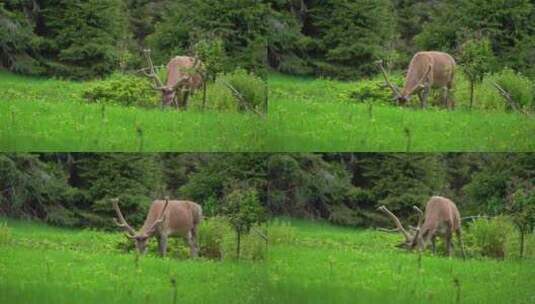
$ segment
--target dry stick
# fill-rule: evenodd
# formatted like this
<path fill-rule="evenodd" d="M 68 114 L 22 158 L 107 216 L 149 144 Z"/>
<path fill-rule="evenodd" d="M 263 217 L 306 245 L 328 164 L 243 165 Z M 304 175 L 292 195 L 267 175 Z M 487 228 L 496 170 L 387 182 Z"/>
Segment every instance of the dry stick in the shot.
<path fill-rule="evenodd" d="M 508 104 L 512 107 L 514 111 L 517 111 L 525 115 L 529 114 L 521 109 L 521 108 L 515 100 L 514 101 L 510 93 L 508 92 L 495 82 L 491 82 L 492 85 L 497 89 L 500 94 Z"/>
<path fill-rule="evenodd" d="M 235 97 L 242 106 L 248 110 L 260 116 L 262 116 L 262 114 L 255 109 L 249 106 L 242 94 L 235 88 L 229 83 L 221 79 L 220 80 L 225 86 L 229 88 Z"/>

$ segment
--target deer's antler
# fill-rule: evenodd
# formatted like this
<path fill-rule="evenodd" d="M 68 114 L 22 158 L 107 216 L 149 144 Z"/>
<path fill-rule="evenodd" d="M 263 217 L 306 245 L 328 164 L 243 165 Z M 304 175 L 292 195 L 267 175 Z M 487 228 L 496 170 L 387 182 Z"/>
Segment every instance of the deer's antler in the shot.
<path fill-rule="evenodd" d="M 132 238 L 136 235 L 136 231 L 127 223 L 118 205 L 119 198 L 115 198 L 111 199 L 112 205 L 115 210 L 116 213 L 119 220 L 116 219 L 118 218 L 113 218 L 115 224 L 124 230 L 127 237 Z"/>
<path fill-rule="evenodd" d="M 410 236 L 409 234 L 402 225 L 400 221 L 397 216 L 396 216 L 389 210 L 383 205 L 383 206 L 378 207 L 378 210 L 382 211 L 390 217 L 395 224 L 397 228 L 396 230 L 402 233 L 408 242 L 410 240 Z"/>
<path fill-rule="evenodd" d="M 380 60 L 376 62 L 376 63 L 380 69 L 384 77 L 386 83 L 389 88 L 391 89 L 395 96 L 395 99 L 397 99 L 401 97 L 401 94 L 399 88 L 389 80 L 387 73 L 383 65 L 384 61 L 382 60 Z"/>
<path fill-rule="evenodd" d="M 143 52 L 149 66 L 148 67 L 149 72 L 144 71 L 145 75 L 153 80 L 156 84 L 157 85 L 152 85 L 154 89 L 159 90 L 163 89 L 165 87 L 159 78 L 157 74 L 150 55 L 151 51 L 150 49 L 145 49 Z"/>
<path fill-rule="evenodd" d="M 165 213 L 169 203 L 169 198 L 167 197 L 165 197 L 165 204 L 159 215 L 157 219 L 151 226 L 147 231 L 146 234 L 149 236 L 155 233 L 158 228 L 165 220 Z"/>

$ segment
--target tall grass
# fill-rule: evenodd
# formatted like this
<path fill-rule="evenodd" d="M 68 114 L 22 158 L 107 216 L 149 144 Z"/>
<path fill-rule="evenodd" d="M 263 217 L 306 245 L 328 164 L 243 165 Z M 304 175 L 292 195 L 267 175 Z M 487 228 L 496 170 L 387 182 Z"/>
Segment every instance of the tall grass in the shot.
<path fill-rule="evenodd" d="M 535 296 L 534 290 L 535 261 L 532 257 L 524 260 L 462 259 L 424 254 L 419 264 L 417 254 L 406 253 L 393 247 L 400 239 L 400 235 L 337 227 L 324 223 L 293 221 L 276 225 L 275 241 L 269 246 L 267 262 L 234 262 L 223 260 L 159 258 L 153 254 L 137 259 L 134 254 L 126 254 L 115 246 L 123 237 L 118 233 L 58 229 L 38 224 L 8 220 L 12 241 L 7 244 L 0 244 L 0 303 L 173 303 L 176 293 L 176 303 L 385 303 L 531 303 Z"/>
<path fill-rule="evenodd" d="M 233 112 L 191 110 L 187 112 L 179 112 L 169 109 L 163 110 L 100 104 L 89 104 L 82 100 L 81 92 L 88 83 L 82 83 L 18 76 L 0 71 L 0 150 L 9 151 L 160 151 L 264 151 L 266 135 L 265 120 L 253 114 Z"/>
<path fill-rule="evenodd" d="M 310 79 L 272 74 L 269 80 L 270 91 L 269 122 L 270 137 L 266 146 L 273 151 L 371 151 L 389 152 L 394 151 L 432 152 L 445 151 L 532 151 L 535 147 L 535 119 L 524 115 L 496 110 L 477 109 L 469 112 L 462 104 L 456 111 L 447 111 L 437 107 L 424 110 L 413 108 L 400 108 L 381 102 L 373 102 L 361 103 L 351 98 L 357 83 L 318 79 Z"/>

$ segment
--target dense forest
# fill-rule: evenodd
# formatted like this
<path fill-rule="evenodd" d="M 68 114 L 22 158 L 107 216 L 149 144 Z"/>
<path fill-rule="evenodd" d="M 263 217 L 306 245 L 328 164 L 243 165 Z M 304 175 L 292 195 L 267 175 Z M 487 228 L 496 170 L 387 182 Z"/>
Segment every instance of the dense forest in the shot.
<path fill-rule="evenodd" d="M 152 200 L 167 195 L 179 199 L 190 199 L 202 204 L 206 216 L 221 214 L 228 199 L 237 190 L 252 190 L 256 192 L 263 207 L 270 216 L 288 216 L 306 218 L 324 219 L 337 224 L 363 227 L 386 223 L 384 218 L 375 210 L 379 205 L 385 205 L 405 218 L 413 217 L 412 205 L 423 206 L 430 195 L 442 195 L 452 198 L 459 206 L 463 216 L 484 214 L 493 215 L 521 212 L 517 207 L 532 206 L 535 199 L 535 154 L 481 154 L 477 153 L 459 154 L 357 154 L 346 153 L 314 154 L 221 153 L 217 154 L 190 153 L 182 154 L 123 154 L 53 153 L 49 154 L 0 154 L 0 214 L 13 217 L 42 219 L 56 225 L 75 226 L 111 227 L 113 223 L 110 219 L 113 213 L 108 199 L 119 196 L 131 221 L 137 224 L 143 221 L 146 210 Z"/>
<path fill-rule="evenodd" d="M 259 70 L 268 63 L 274 69 L 285 73 L 353 78 L 376 73 L 374 62 L 379 59 L 386 59 L 391 67 L 404 68 L 413 53 L 419 50 L 438 50 L 450 52 L 463 63 L 467 51 L 473 55 L 472 43 L 490 47 L 488 51 L 474 53 L 484 56 L 485 70 L 492 72 L 508 67 L 530 76 L 535 76 L 535 2 L 531 0 L 455 0 L 439 1 L 417 0 L 266 0 L 262 1 L 234 0 L 195 0 L 191 1 L 151 0 L 99 0 L 81 1 L 51 0 L 7 0 L 0 2 L 0 63 L 7 69 L 21 73 L 42 74 L 81 79 L 105 75 L 114 70 L 135 68 L 141 65 L 141 50 L 148 47 L 153 49 L 157 64 L 161 64 L 173 55 L 200 52 L 206 44 L 221 43 L 225 52 L 218 59 L 223 67 L 237 64 L 248 69 Z"/>
<path fill-rule="evenodd" d="M 198 0 L 189 1 L 145 0 L 8 0 L 0 2 L 0 65 L 12 71 L 28 74 L 38 74 L 77 79 L 84 79 L 107 75 L 113 71 L 137 68 L 142 64 L 142 49 L 152 48 L 156 64 L 166 63 L 172 55 L 192 55 L 221 49 L 207 46 L 222 46 L 223 52 L 217 56 L 222 69 L 246 68 L 259 74 L 265 66 L 266 52 L 266 22 L 269 6 L 261 1 L 223 0 L 214 1 Z"/>
<path fill-rule="evenodd" d="M 531 76 L 535 76 L 535 0 L 450 0 L 440 1 L 418 0 L 303 0 L 299 1 L 273 0 L 272 11 L 268 24 L 275 29 L 269 37 L 269 64 L 280 71 L 292 74 L 310 74 L 343 78 L 353 78 L 377 72 L 373 62 L 383 58 L 394 68 L 405 68 L 413 53 L 423 50 L 449 51 L 462 64 L 468 63 L 468 54 L 478 56 L 480 65 L 488 65 L 487 72 L 497 71 L 507 67 Z M 479 46 L 476 51 L 471 47 L 474 43 Z"/>

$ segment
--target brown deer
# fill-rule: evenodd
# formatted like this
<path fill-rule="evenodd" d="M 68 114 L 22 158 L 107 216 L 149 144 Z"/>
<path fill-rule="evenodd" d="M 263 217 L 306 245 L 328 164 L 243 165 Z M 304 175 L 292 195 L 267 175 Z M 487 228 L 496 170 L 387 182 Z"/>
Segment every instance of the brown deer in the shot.
<path fill-rule="evenodd" d="M 435 240 L 438 235 L 443 236 L 445 240 L 448 256 L 451 256 L 452 250 L 452 236 L 454 232 L 458 239 L 463 258 L 465 258 L 464 246 L 461 234 L 461 219 L 460 214 L 454 202 L 446 198 L 438 196 L 433 196 L 427 203 L 425 211 L 425 215 L 417 206 L 412 207 L 417 211 L 419 216 L 417 228 L 411 227 L 412 232 L 408 232 L 403 226 L 398 218 L 384 206 L 381 206 L 377 209 L 384 212 L 395 224 L 397 228 L 392 231 L 400 231 L 405 236 L 405 241 L 396 247 L 398 247 L 410 250 L 416 249 L 420 250 L 424 250 L 431 241 L 433 254 L 436 252 Z"/>
<path fill-rule="evenodd" d="M 114 218 L 115 223 L 124 230 L 127 237 L 134 240 L 137 251 L 141 254 L 145 254 L 147 249 L 147 245 L 150 238 L 154 236 L 158 239 L 159 247 L 160 256 L 166 256 L 168 236 L 181 236 L 186 239 L 190 247 L 190 252 L 192 257 L 198 256 L 197 229 L 202 219 L 202 210 L 201 206 L 193 202 L 187 201 L 163 200 L 156 200 L 152 202 L 147 216 L 142 228 L 136 232 L 126 221 L 118 205 L 119 199 L 116 198 L 111 200 L 114 209 L 118 219 Z"/>
<path fill-rule="evenodd" d="M 380 60 L 379 65 L 385 79 L 387 85 L 394 92 L 396 102 L 401 105 L 405 105 L 412 94 L 416 93 L 420 100 L 422 109 L 427 106 L 427 101 L 431 88 L 439 88 L 444 90 L 443 97 L 443 101 L 444 107 L 454 109 L 454 101 L 449 99 L 449 91 L 453 88 L 456 63 L 452 56 L 446 53 L 433 51 L 431 52 L 419 52 L 415 54 L 410 63 L 408 71 L 405 80 L 404 88 L 400 91 L 398 87 L 391 83 L 383 66 Z"/>
<path fill-rule="evenodd" d="M 187 109 L 188 100 L 190 95 L 196 90 L 204 86 L 205 84 L 203 75 L 204 71 L 204 65 L 197 57 L 181 56 L 177 56 L 170 60 L 167 66 L 167 81 L 164 86 L 157 73 L 150 56 L 150 50 L 145 50 L 144 52 L 148 65 L 148 71 L 144 73 L 154 81 L 153 88 L 162 92 L 162 106 L 168 106 L 174 103 L 177 109 Z"/>

